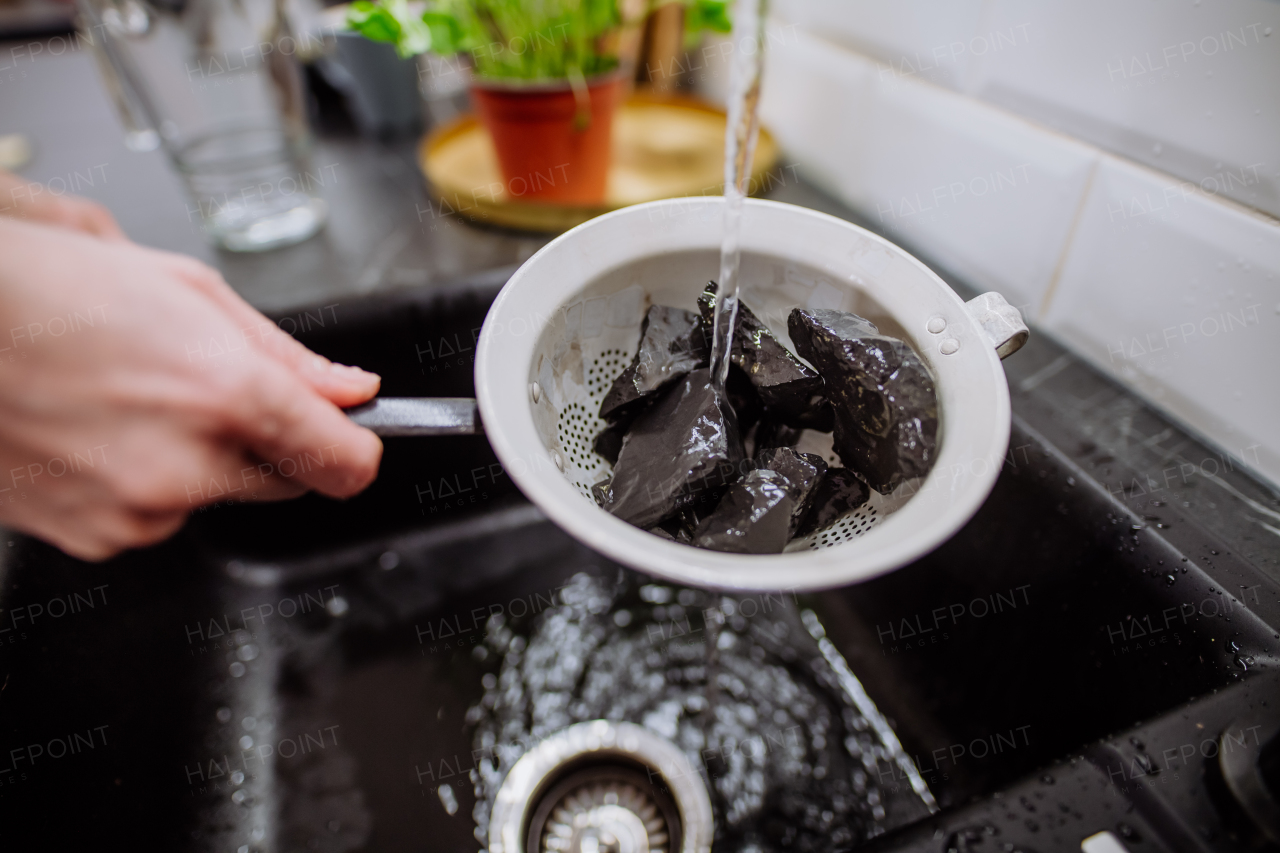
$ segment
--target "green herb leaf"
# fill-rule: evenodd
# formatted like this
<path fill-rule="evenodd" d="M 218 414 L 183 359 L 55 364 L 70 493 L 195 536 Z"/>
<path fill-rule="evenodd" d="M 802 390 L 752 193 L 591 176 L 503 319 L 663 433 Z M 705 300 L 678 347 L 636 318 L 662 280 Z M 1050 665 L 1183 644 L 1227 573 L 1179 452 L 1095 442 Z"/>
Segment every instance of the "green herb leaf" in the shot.
<path fill-rule="evenodd" d="M 380 0 L 373 2 L 366 0 L 356 0 L 348 10 L 347 23 L 349 27 L 372 41 L 393 43 L 400 57 L 406 58 L 426 52 L 432 48 L 432 34 L 426 23 L 409 11 L 407 0 Z"/>
<path fill-rule="evenodd" d="M 408 0 L 355 0 L 347 13 L 348 27 L 374 41 L 392 43 L 402 58 L 430 51 L 443 55 L 469 51 L 476 74 L 481 77 L 533 80 L 565 80 L 572 73 L 594 76 L 618 68 L 617 39 L 604 38 L 624 24 L 620 0 L 428 0 L 428 10 L 415 16 L 409 9 Z M 648 11 L 673 1 L 687 5 L 686 34 L 691 38 L 705 30 L 731 31 L 727 0 L 646 0 L 643 7 Z"/>
<path fill-rule="evenodd" d="M 463 49 L 464 32 L 461 25 L 453 15 L 441 11 L 429 10 L 422 15 L 423 21 L 430 31 L 431 43 L 431 48 L 435 53 L 445 56 L 457 53 Z"/>
<path fill-rule="evenodd" d="M 367 0 L 357 0 L 349 6 L 346 22 L 348 27 L 372 41 L 394 43 L 398 40 L 401 28 L 399 24 L 387 10 Z"/>
<path fill-rule="evenodd" d="M 732 23 L 729 13 L 727 0 L 692 0 L 688 7 L 686 14 L 686 35 L 695 35 L 705 30 L 727 33 L 732 31 Z"/>

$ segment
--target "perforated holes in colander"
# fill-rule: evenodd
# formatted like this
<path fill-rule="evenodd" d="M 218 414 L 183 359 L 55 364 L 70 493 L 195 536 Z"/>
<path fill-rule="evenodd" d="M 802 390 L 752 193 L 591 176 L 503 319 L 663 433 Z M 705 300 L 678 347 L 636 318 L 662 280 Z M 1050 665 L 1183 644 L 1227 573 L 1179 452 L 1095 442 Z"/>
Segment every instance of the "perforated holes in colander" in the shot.
<path fill-rule="evenodd" d="M 826 529 L 815 534 L 809 544 L 809 549 L 816 550 L 841 544 L 861 534 L 873 526 L 878 519 L 876 506 L 864 505 L 858 509 L 842 518 Z"/>
<path fill-rule="evenodd" d="M 603 351 L 586 366 L 586 380 L 589 399 L 598 406 L 615 379 L 630 362 L 633 356 L 620 349 L 608 349 Z"/>
<path fill-rule="evenodd" d="M 571 479 L 582 494 L 592 501 L 591 486 L 600 479 L 601 473 L 609 473 L 610 465 L 593 450 L 596 437 L 607 424 L 598 414 L 600 405 L 614 380 L 631 361 L 632 355 L 621 349 L 606 349 L 585 364 L 585 375 L 587 396 L 585 402 L 570 402 L 559 414 L 557 428 L 560 445 L 575 471 L 580 472 L 580 477 Z"/>

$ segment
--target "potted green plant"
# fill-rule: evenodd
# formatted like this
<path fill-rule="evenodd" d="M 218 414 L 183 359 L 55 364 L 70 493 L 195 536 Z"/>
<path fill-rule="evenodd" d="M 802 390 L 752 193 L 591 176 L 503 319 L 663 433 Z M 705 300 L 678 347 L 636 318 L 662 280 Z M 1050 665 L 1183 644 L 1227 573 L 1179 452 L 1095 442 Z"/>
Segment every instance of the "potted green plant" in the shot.
<path fill-rule="evenodd" d="M 371 40 L 393 43 L 404 58 L 429 51 L 444 56 L 468 54 L 472 67 L 471 97 L 481 121 L 491 135 L 508 195 L 514 199 L 594 206 L 603 202 L 608 172 L 612 119 L 625 90 L 624 35 L 655 8 L 674 2 L 686 5 L 686 31 L 692 35 L 703 30 L 730 31 L 726 0 L 434 0 L 425 6 L 402 0 L 355 0 L 348 12 L 348 25 Z"/>

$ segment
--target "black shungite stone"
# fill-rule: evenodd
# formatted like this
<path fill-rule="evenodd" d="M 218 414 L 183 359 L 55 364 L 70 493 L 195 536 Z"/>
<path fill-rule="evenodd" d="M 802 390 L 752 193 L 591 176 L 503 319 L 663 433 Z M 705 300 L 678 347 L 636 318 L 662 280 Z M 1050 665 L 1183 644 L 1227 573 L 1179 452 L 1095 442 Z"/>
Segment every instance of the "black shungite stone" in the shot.
<path fill-rule="evenodd" d="M 676 537 L 665 525 L 658 525 L 648 529 L 648 532 L 658 537 L 672 541 L 677 541 Z"/>
<path fill-rule="evenodd" d="M 725 391 L 737 417 L 740 433 L 744 434 L 759 420 L 764 408 L 761 398 L 756 388 L 744 372 L 735 365 L 731 364 L 725 385 Z"/>
<path fill-rule="evenodd" d="M 828 468 L 814 490 L 809 508 L 796 531 L 796 536 L 805 536 L 825 528 L 842 516 L 865 503 L 871 494 L 868 485 L 847 468 Z"/>
<path fill-rule="evenodd" d="M 766 450 L 779 447 L 794 447 L 803 434 L 803 430 L 789 426 L 774 418 L 767 412 L 757 423 L 750 435 L 750 452 L 754 455 Z"/>
<path fill-rule="evenodd" d="M 674 515 L 683 507 L 692 505 L 737 479 L 743 454 L 736 417 L 724 394 L 714 391 L 707 368 L 701 368 L 686 375 L 638 417 L 623 441 L 603 505 L 612 515 L 646 529 Z"/>
<path fill-rule="evenodd" d="M 692 542 L 690 532 L 681 515 L 678 515 L 648 529 L 649 532 L 662 538 L 688 545 Z"/>
<path fill-rule="evenodd" d="M 787 478 L 794 491 L 796 503 L 789 535 L 794 536 L 800 523 L 811 507 L 818 486 L 828 469 L 826 462 L 818 455 L 799 452 L 789 447 L 763 449 L 754 459 L 758 468 L 774 470 Z"/>
<path fill-rule="evenodd" d="M 616 463 L 626 432 L 630 428 L 631 419 L 627 419 L 622 422 L 608 425 L 598 433 L 593 444 L 593 451 L 612 465 Z"/>
<path fill-rule="evenodd" d="M 650 306 L 642 323 L 639 347 L 632 361 L 614 381 L 601 406 L 600 418 L 613 421 L 635 414 L 662 389 L 696 368 L 706 366 L 709 352 L 700 318 L 696 313 L 661 305 Z"/>
<path fill-rule="evenodd" d="M 789 316 L 788 329 L 799 354 L 816 367 L 826 383 L 826 393 L 835 410 L 834 447 L 844 464 L 862 474 L 874 490 L 887 494 L 905 479 L 926 474 L 935 460 L 938 405 L 933 380 L 928 370 L 906 342 L 880 334 L 875 325 L 855 314 L 825 309 L 794 309 Z"/>
<path fill-rule="evenodd" d="M 831 414 L 825 403 L 823 379 L 782 345 L 772 333 L 740 299 L 730 361 L 745 373 L 757 390 L 765 407 L 783 422 L 793 426 L 831 430 Z M 716 282 L 710 282 L 698 300 L 706 343 L 710 347 L 717 299 Z"/>
<path fill-rule="evenodd" d="M 738 553 L 779 553 L 786 546 L 794 504 L 788 492 L 786 479 L 776 472 L 764 468 L 750 472 L 726 492 L 715 512 L 706 518 L 695 533 L 692 544 L 699 548 Z"/>
<path fill-rule="evenodd" d="M 693 544 L 698 547 L 737 553 L 780 553 L 791 538 L 800 520 L 809 507 L 811 496 L 827 466 L 819 457 L 799 453 L 789 448 L 774 448 L 755 458 L 756 468 L 728 489 L 713 512 L 702 519 L 693 537 Z"/>

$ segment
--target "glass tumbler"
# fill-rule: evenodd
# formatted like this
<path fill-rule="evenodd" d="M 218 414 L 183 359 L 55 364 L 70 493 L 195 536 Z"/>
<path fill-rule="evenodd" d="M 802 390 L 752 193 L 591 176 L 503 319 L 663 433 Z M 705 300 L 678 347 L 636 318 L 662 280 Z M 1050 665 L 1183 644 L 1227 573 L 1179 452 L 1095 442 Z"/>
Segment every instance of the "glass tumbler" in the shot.
<path fill-rule="evenodd" d="M 127 145 L 139 151 L 163 146 L 192 196 L 187 216 L 200 223 L 213 242 L 231 251 L 260 251 L 299 242 L 315 234 L 324 224 L 327 209 L 319 191 L 330 176 L 312 167 L 301 62 L 319 56 L 333 40 L 319 25 L 319 9 L 304 0 L 77 0 L 84 36 L 92 45 L 107 88 L 125 124 Z"/>

